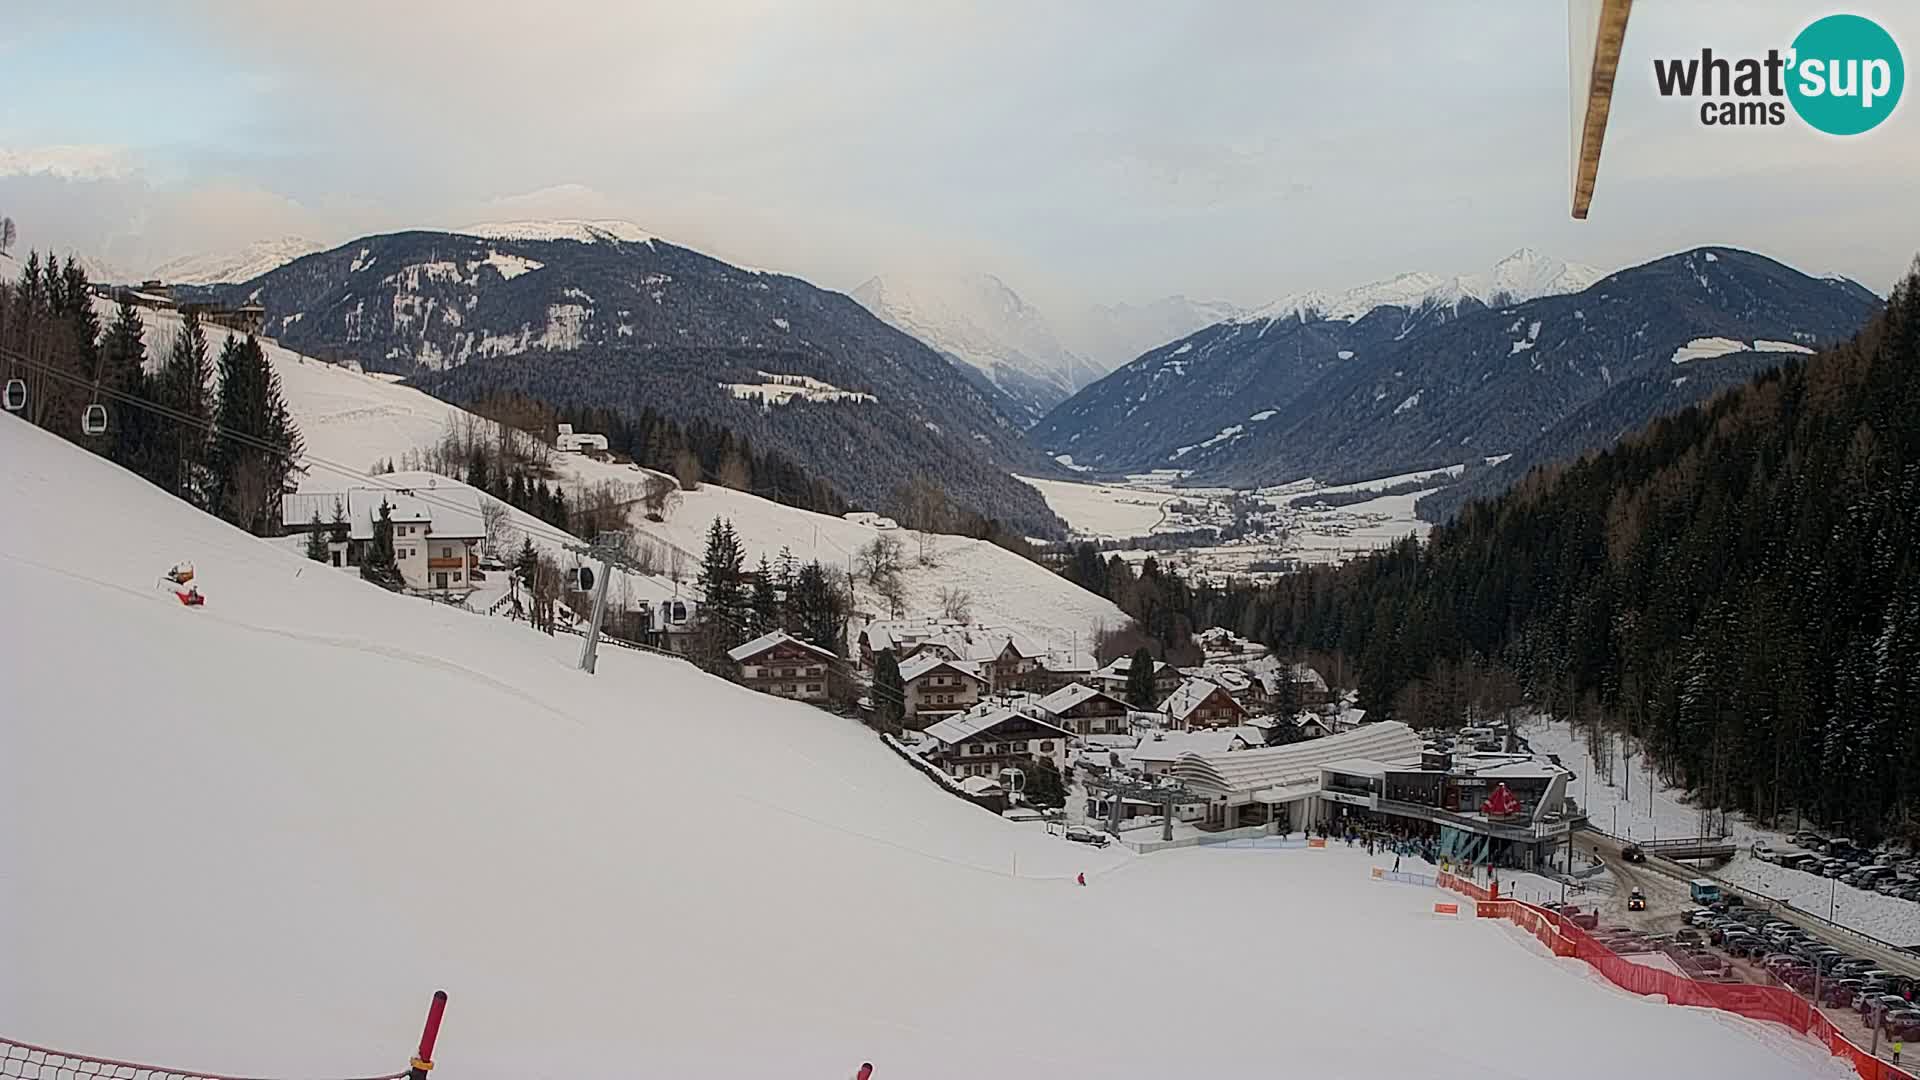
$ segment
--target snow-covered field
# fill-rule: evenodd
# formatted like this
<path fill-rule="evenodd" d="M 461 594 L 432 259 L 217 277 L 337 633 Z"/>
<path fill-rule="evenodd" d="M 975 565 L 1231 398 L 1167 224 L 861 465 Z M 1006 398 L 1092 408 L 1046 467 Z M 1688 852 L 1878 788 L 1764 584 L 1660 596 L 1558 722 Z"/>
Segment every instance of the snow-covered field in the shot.
<path fill-rule="evenodd" d="M 1597 828 L 1639 841 L 1702 835 L 1702 813 L 1684 794 L 1656 781 L 1650 789 L 1639 757 L 1632 762 L 1631 799 L 1627 787 L 1627 769 L 1620 759 L 1620 739 L 1613 739 L 1614 785 L 1605 783 L 1604 749 L 1597 756 L 1564 722 L 1535 720 L 1522 731 L 1535 752 L 1556 754 L 1579 775 L 1568 791 Z M 1793 847 L 1781 832 L 1764 828 L 1738 814 L 1725 817 L 1726 833 L 1738 843 L 1734 861 L 1713 873 L 1728 882 L 1791 903 L 1798 908 L 1895 945 L 1920 944 L 1920 904 L 1854 888 L 1817 874 L 1780 867 L 1752 857 L 1749 848 L 1754 840 L 1764 840 L 1783 850 Z M 1715 812 L 1709 832 L 1719 832 L 1720 815 Z"/>
<path fill-rule="evenodd" d="M 281 379 L 289 408 L 304 437 L 310 468 L 300 484 L 303 491 L 333 491 L 370 482 L 362 473 L 376 462 L 395 461 L 434 443 L 472 414 L 383 376 L 363 374 L 299 355 L 263 338 L 262 344 Z M 920 565 L 920 533 L 894 528 L 883 533 L 898 538 L 906 551 L 901 577 L 906 617 L 941 615 L 942 589 L 967 592 L 974 621 L 1019 632 L 1048 647 L 1089 649 L 1098 630 L 1123 627 L 1129 619 L 1116 605 L 1019 556 L 984 541 L 936 534 L 928 551 L 935 565 Z M 883 530 L 791 507 L 712 483 L 674 499 L 659 523 L 647 520 L 644 506 L 635 505 L 630 519 L 633 530 L 655 540 L 668 560 L 677 549 L 684 581 L 692 581 L 710 522 L 717 516 L 729 518 L 740 533 L 750 563 L 789 547 L 802 562 L 817 558 L 827 567 L 846 570 Z M 570 487 L 611 482 L 637 486 L 645 477 L 636 470 L 567 453 L 556 460 Z M 178 328 L 176 317 L 144 310 L 150 354 Z M 886 616 L 884 605 L 863 582 L 855 589 L 860 609 Z M 220 332 L 210 332 L 210 342 L 217 352 Z M 102 319 L 111 318 L 111 306 L 102 308 Z M 528 530 L 539 543 L 541 529 Z"/>
<path fill-rule="evenodd" d="M 1196 545 L 1172 551 L 1124 551 L 1119 554 L 1135 561 L 1151 556 L 1201 574 L 1257 577 L 1270 571 L 1255 567 L 1287 561 L 1306 563 L 1336 562 L 1393 544 L 1409 536 L 1424 537 L 1432 526 L 1414 516 L 1414 502 L 1427 491 L 1383 496 L 1355 504 L 1334 507 L 1296 506 L 1292 502 L 1306 496 L 1376 490 L 1416 479 L 1431 480 L 1427 490 L 1444 486 L 1463 472 L 1463 465 L 1328 487 L 1306 480 L 1253 492 L 1182 486 L 1179 472 L 1130 476 L 1126 485 L 1021 478 L 1040 491 L 1050 507 L 1079 536 L 1097 539 L 1122 539 L 1234 522 L 1231 500 L 1237 496 L 1256 502 L 1258 519 L 1248 534 L 1225 543 Z"/>
<path fill-rule="evenodd" d="M 994 818 L 940 791 L 851 721 L 737 688 L 670 659 L 608 650 L 595 677 L 572 670 L 573 641 L 376 590 L 204 516 L 61 439 L 0 417 L 0 594 L 9 598 L 0 797 L 0 1016 L 10 1037 L 106 1055 L 249 1075 L 362 1075 L 402 1067 L 429 991 L 444 986 L 453 998 L 436 1057 L 447 1074 L 481 1080 L 543 1076 L 845 1077 L 865 1059 L 881 1078 L 1239 1075 L 1274 1066 L 1314 1077 L 1840 1077 L 1826 1052 L 1779 1029 L 1624 995 L 1502 923 L 1433 919 L 1431 890 L 1371 883 L 1360 851 L 1189 850 L 1148 857 L 1090 849 Z M 1117 987 L 1179 987 L 1180 1007 L 1116 1025 Z M 162 566 L 192 557 L 209 605 L 189 611 L 153 585 Z"/>
<path fill-rule="evenodd" d="M 1119 539 L 1148 535 L 1166 523 L 1165 505 L 1178 497 L 1171 492 L 1132 487 L 1019 477 L 1023 482 L 1039 490 L 1052 510 L 1078 535 Z"/>

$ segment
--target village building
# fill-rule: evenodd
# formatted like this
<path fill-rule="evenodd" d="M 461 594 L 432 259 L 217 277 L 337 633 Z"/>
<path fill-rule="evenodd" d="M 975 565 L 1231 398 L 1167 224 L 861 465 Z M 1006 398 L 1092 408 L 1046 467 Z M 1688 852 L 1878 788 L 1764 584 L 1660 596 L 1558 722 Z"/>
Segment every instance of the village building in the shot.
<path fill-rule="evenodd" d="M 338 493 L 301 493 L 282 496 L 282 524 L 290 534 L 313 531 L 315 515 L 319 518 L 318 529 L 332 537 L 335 506 L 339 505 L 347 520 L 347 539 L 328 542 L 329 564 L 343 568 L 360 566 L 374 541 L 374 527 L 384 508 L 391 523 L 394 558 L 406 589 L 419 592 L 470 593 L 483 578 L 477 548 L 486 533 L 479 515 L 445 493 L 425 488 L 354 487 Z"/>
<path fill-rule="evenodd" d="M 1131 658 L 1123 656 L 1115 659 L 1094 673 L 1089 680 L 1090 684 L 1124 700 L 1132 662 Z M 1153 664 L 1154 680 L 1154 701 L 1163 700 L 1180 686 L 1185 677 L 1178 669 L 1162 661 L 1155 660 Z"/>
<path fill-rule="evenodd" d="M 576 433 L 570 423 L 558 423 L 554 448 L 563 453 L 579 453 L 583 454 L 606 453 L 610 447 L 607 438 L 604 434 Z"/>
<path fill-rule="evenodd" d="M 829 667 L 838 659 L 832 652 L 795 638 L 781 631 L 773 631 L 728 651 L 728 657 L 737 665 L 739 681 L 750 688 L 772 695 L 806 702 L 823 702 L 828 700 Z"/>
<path fill-rule="evenodd" d="M 1084 684 L 1073 683 L 1047 694 L 1035 703 L 1035 707 L 1051 722 L 1077 736 L 1106 735 L 1125 735 L 1130 731 L 1129 711 L 1124 701 Z"/>
<path fill-rule="evenodd" d="M 1427 837 L 1438 855 L 1454 860 L 1535 869 L 1545 865 L 1565 842 L 1575 818 L 1565 796 L 1572 773 L 1557 765 L 1516 754 L 1475 754 L 1456 757 L 1443 752 L 1424 751 L 1420 736 L 1399 722 L 1379 722 L 1343 733 L 1286 746 L 1238 752 L 1211 750 L 1186 754 L 1174 761 L 1167 774 L 1208 799 L 1203 827 L 1225 829 L 1265 823 L 1280 831 L 1315 824 Z"/>
<path fill-rule="evenodd" d="M 1190 678 L 1183 683 L 1160 704 L 1160 711 L 1167 727 L 1182 730 L 1239 726 L 1248 718 L 1248 711 L 1220 685 L 1204 678 Z"/>
<path fill-rule="evenodd" d="M 987 687 L 987 681 L 973 662 L 951 659 L 936 652 L 923 650 L 899 667 L 905 693 L 903 711 L 907 727 L 921 729 L 931 723 L 974 707 Z"/>
<path fill-rule="evenodd" d="M 1069 756 L 1070 733 L 1054 724 L 990 702 L 934 723 L 923 731 L 927 739 L 923 752 L 927 760 L 955 778 L 980 777 L 996 778 L 1009 768 L 1030 769 L 1037 758 L 1046 758 L 1062 769 Z"/>

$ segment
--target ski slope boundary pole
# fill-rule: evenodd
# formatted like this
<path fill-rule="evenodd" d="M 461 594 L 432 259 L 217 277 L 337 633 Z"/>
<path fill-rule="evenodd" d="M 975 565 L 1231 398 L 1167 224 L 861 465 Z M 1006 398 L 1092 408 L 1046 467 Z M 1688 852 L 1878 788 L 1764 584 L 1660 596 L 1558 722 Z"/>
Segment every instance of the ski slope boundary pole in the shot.
<path fill-rule="evenodd" d="M 408 1074 L 409 1080 L 426 1080 L 427 1074 L 433 1067 L 432 1055 L 442 1021 L 448 997 L 443 989 L 434 993 L 418 1047 L 417 1054 L 411 1062 Z"/>

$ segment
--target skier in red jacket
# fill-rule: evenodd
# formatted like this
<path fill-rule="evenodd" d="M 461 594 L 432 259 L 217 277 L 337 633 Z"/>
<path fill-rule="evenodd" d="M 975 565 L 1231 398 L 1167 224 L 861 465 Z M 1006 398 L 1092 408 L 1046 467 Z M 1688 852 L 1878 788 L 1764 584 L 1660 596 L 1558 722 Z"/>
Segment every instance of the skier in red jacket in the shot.
<path fill-rule="evenodd" d="M 871 1063 L 863 1063 L 856 1074 L 855 1080 L 870 1080 L 873 1071 L 873 1067 Z"/>

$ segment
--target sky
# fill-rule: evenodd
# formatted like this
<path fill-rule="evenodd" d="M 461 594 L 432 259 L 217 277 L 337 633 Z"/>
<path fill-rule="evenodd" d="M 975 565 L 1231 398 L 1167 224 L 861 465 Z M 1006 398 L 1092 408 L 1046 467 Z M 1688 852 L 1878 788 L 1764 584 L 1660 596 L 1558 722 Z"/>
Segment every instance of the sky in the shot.
<path fill-rule="evenodd" d="M 1884 293 L 1920 251 L 1920 103 L 1909 99 L 1874 133 L 1838 140 L 1804 127 L 1703 128 L 1692 105 L 1656 95 L 1651 58 L 1782 48 L 1826 6 L 1776 1 L 1639 3 L 1634 9 L 1591 219 L 1570 220 L 1566 5 L 1548 0 L 1347 3 L 922 0 L 885 6 L 865 0 L 527 3 L 103 3 L 30 7 L 0 22 L 0 211 L 17 219 L 21 246 L 78 250 L 134 276 L 171 257 L 293 234 L 331 246 L 373 232 L 532 217 L 616 217 L 735 263 L 793 273 L 838 290 L 891 270 L 993 271 L 1041 306 L 1146 301 L 1175 293 L 1254 306 L 1295 290 L 1343 288 L 1410 270 L 1479 271 L 1521 246 L 1611 270 L 1706 242 L 1752 248 L 1814 273 L 1844 273 Z M 1875 18 L 1920 60 L 1920 6 L 1876 0 L 1847 8 Z"/>

